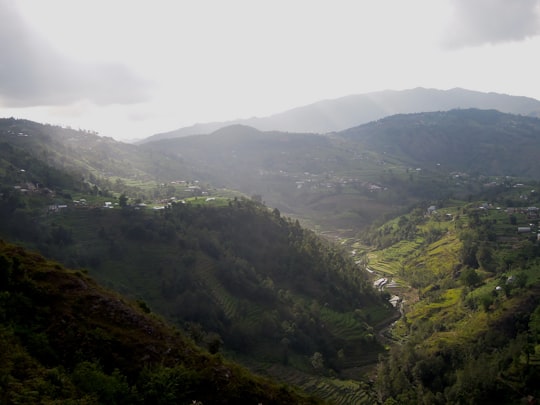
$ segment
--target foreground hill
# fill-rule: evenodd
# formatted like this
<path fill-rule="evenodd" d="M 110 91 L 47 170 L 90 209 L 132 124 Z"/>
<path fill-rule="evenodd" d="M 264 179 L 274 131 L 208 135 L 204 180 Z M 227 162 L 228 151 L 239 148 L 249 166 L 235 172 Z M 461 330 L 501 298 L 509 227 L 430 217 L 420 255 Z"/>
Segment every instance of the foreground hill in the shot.
<path fill-rule="evenodd" d="M 85 192 L 54 183 L 57 176 L 51 177 L 50 192 L 43 192 L 43 188 L 27 186 L 52 168 L 15 149 L 11 156 L 25 156 L 28 171 L 17 170 L 17 163 L 5 155 L 0 208 L 0 237 L 26 245 L 74 268 L 83 268 L 110 287 L 140 301 L 141 308 L 158 313 L 182 328 L 200 345 L 213 352 L 224 351 L 261 372 L 303 387 L 337 403 L 342 403 L 339 397 L 352 399 L 357 403 L 366 399 L 366 386 L 358 382 L 343 383 L 332 378 L 375 361 L 382 348 L 376 338 L 374 326 L 393 314 L 381 295 L 375 293 L 354 263 L 341 252 L 291 220 L 255 201 L 209 197 L 191 197 L 185 204 L 168 202 L 157 210 L 134 203 L 124 195 L 117 199 L 119 206 L 100 203 Z M 75 179 L 59 169 L 53 169 L 57 173 Z"/>
<path fill-rule="evenodd" d="M 0 402 L 5 403 L 46 403 L 157 404 L 199 403 L 210 404 L 250 403 L 319 403 L 314 399 L 303 396 L 287 388 L 255 376 L 238 366 L 201 350 L 180 333 L 157 318 L 149 315 L 120 296 L 104 289 L 83 273 L 66 269 L 60 265 L 16 246 L 0 242 Z"/>
<path fill-rule="evenodd" d="M 155 135 L 145 139 L 141 143 L 163 139 L 202 134 L 208 134 L 224 127 L 235 124 L 247 125 L 265 131 L 306 132 L 323 133 L 339 131 L 383 118 L 391 115 L 423 112 L 442 111 L 460 108 L 494 109 L 503 112 L 528 116 L 540 117 L 540 101 L 531 98 L 492 93 L 484 93 L 457 88 L 449 90 L 442 90 L 417 88 L 400 91 L 385 91 L 349 96 L 336 99 L 322 101 L 290 110 L 267 117 L 201 124 Z"/>
<path fill-rule="evenodd" d="M 18 210 L 18 218 L 11 220 L 6 214 L 2 236 L 20 241 L 74 267 L 85 267 L 101 281 L 121 292 L 144 300 L 152 310 L 190 330 L 201 343 L 218 350 L 224 342 L 225 349 L 261 361 L 290 364 L 301 369 L 311 370 L 309 358 L 317 352 L 325 357 L 325 368 L 339 370 L 372 361 L 380 348 L 373 335 L 372 325 L 392 313 L 389 308 L 367 283 L 366 278 L 343 253 L 290 220 L 281 217 L 279 213 L 249 200 L 234 200 L 224 205 L 209 203 L 176 204 L 161 211 L 72 207 L 44 216 Z"/>

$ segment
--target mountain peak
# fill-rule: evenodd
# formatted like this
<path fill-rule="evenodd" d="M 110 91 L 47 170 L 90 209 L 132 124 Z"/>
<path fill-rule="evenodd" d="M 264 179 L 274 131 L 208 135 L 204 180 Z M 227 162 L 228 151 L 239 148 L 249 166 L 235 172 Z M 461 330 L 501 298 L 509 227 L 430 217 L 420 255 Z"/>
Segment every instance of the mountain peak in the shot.
<path fill-rule="evenodd" d="M 261 131 L 251 126 L 246 125 L 242 124 L 233 124 L 218 129 L 212 132 L 212 135 L 226 135 L 230 134 L 243 135 L 249 134 L 260 133 Z"/>
<path fill-rule="evenodd" d="M 266 117 L 200 124 L 153 136 L 141 142 L 143 143 L 155 140 L 180 137 L 188 135 L 209 134 L 227 126 L 238 126 L 235 130 L 245 131 L 241 127 L 248 126 L 261 131 L 272 131 L 323 133 L 340 131 L 392 115 L 398 114 L 435 111 L 445 111 L 457 108 L 493 109 L 514 114 L 540 117 L 540 101 L 531 98 L 495 93 L 486 93 L 464 89 L 458 87 L 446 90 L 418 87 L 406 90 L 388 90 L 363 94 L 350 95 L 335 99 L 329 99 L 302 106 Z"/>

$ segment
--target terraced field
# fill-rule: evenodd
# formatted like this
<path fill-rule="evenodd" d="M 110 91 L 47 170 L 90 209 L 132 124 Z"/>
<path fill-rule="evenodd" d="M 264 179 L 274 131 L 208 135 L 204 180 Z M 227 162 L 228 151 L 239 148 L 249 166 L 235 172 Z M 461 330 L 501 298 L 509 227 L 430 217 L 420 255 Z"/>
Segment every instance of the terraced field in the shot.
<path fill-rule="evenodd" d="M 365 382 L 350 380 L 344 380 L 308 374 L 291 368 L 287 368 L 277 365 L 264 369 L 263 372 L 278 379 L 299 387 L 305 391 L 313 394 L 332 404 L 341 405 L 348 405 L 352 404 L 363 405 L 371 405 L 377 402 L 375 394 L 372 388 Z"/>
<path fill-rule="evenodd" d="M 454 289 L 450 289 L 446 291 L 441 295 L 440 299 L 434 302 L 425 302 L 423 301 L 415 306 L 414 312 L 410 312 L 407 317 L 413 320 L 419 318 L 424 319 L 434 315 L 436 313 L 440 313 L 446 309 L 454 306 L 458 304 L 460 297 L 461 289 L 456 288 Z"/>
<path fill-rule="evenodd" d="M 204 283 L 211 293 L 214 299 L 218 304 L 228 319 L 233 319 L 237 317 L 239 313 L 239 307 L 238 300 L 231 295 L 221 284 L 215 277 L 213 268 L 214 264 L 209 260 L 201 256 L 198 260 L 198 278 Z"/>
<path fill-rule="evenodd" d="M 398 275 L 403 265 L 403 259 L 410 256 L 413 252 L 419 248 L 423 240 L 418 237 L 416 240 L 412 241 L 403 240 L 393 245 L 386 249 L 368 253 L 368 261 L 369 263 L 368 267 L 378 273 L 386 275 Z"/>
<path fill-rule="evenodd" d="M 331 333 L 346 340 L 359 340 L 365 338 L 365 334 L 364 332 L 365 328 L 355 316 L 354 313 L 338 313 L 324 307 L 321 311 L 321 317 L 324 322 L 327 329 L 331 331 Z"/>

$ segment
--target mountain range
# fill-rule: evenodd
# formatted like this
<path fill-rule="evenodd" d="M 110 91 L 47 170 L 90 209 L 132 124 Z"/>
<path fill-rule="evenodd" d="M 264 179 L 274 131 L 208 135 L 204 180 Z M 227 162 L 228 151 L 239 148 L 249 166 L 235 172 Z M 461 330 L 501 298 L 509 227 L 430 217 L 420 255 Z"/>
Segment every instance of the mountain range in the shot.
<path fill-rule="evenodd" d="M 321 101 L 265 117 L 233 120 L 224 122 L 201 123 L 167 132 L 153 135 L 139 142 L 143 143 L 156 140 L 201 134 L 207 134 L 229 125 L 238 124 L 250 126 L 263 131 L 272 131 L 325 133 L 343 130 L 383 118 L 389 115 L 423 112 L 442 111 L 473 108 L 482 109 L 493 109 L 503 112 L 527 116 L 540 117 L 540 101 L 531 98 L 494 93 L 486 93 L 458 88 L 443 90 L 420 88 L 398 91 L 389 90 L 349 96 Z"/>
<path fill-rule="evenodd" d="M 317 134 L 264 131 L 240 125 L 228 126 L 208 135 L 184 137 L 154 141 L 143 144 L 141 148 L 181 159 L 185 165 L 196 168 L 203 178 L 213 184 L 242 191 L 248 195 L 260 194 L 268 204 L 288 214 L 313 221 L 324 228 L 346 227 L 361 228 L 383 215 L 392 213 L 423 200 L 435 201 L 450 195 L 462 196 L 480 191 L 485 178 L 511 176 L 534 176 L 540 173 L 538 135 L 540 131 L 540 119 L 504 113 L 493 110 L 459 109 L 443 112 L 432 112 L 395 115 L 342 131 L 326 134 Z"/>

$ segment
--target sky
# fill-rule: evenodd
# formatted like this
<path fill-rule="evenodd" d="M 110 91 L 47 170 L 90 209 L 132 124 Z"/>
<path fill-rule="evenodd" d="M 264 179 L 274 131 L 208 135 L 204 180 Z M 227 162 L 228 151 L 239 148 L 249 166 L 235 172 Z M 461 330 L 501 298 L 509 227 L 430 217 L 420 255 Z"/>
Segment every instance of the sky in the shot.
<path fill-rule="evenodd" d="M 89 130 L 124 141 L 143 138 L 197 123 L 266 116 L 322 100 L 385 90 L 401 90 L 419 87 L 446 89 L 458 87 L 474 90 L 540 98 L 540 0 L 146 0 L 0 0 L 0 117 L 23 118 L 45 123 Z"/>

